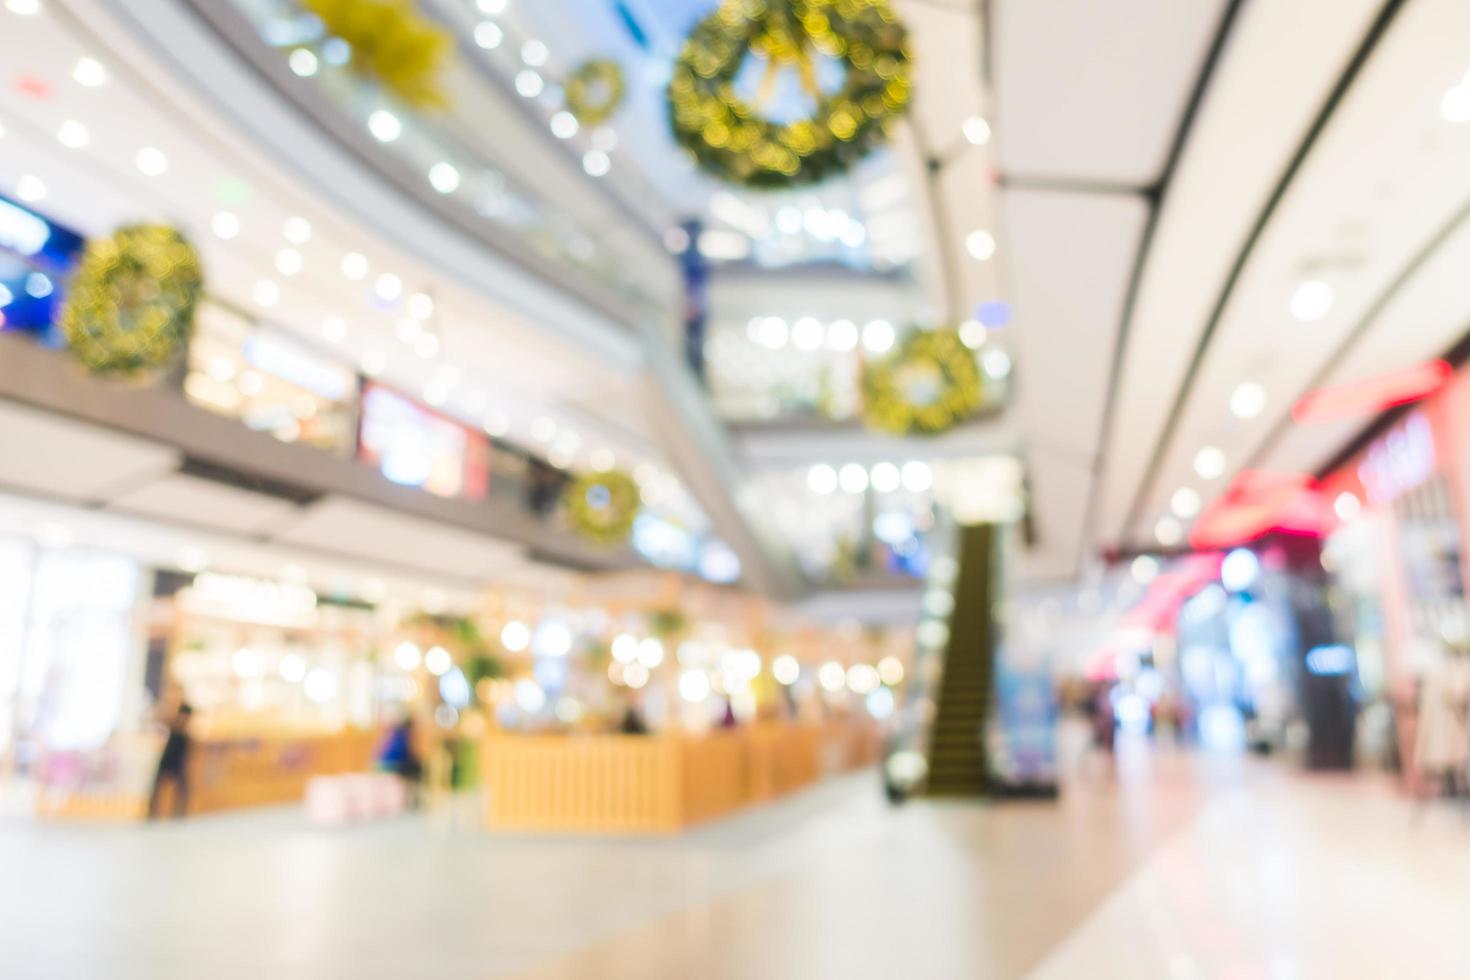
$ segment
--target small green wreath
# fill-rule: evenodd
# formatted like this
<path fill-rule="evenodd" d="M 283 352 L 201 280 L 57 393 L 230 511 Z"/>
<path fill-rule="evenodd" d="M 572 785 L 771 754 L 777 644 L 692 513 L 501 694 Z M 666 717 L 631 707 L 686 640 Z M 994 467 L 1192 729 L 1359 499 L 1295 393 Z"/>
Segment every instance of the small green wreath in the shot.
<path fill-rule="evenodd" d="M 563 92 L 566 108 L 583 126 L 596 127 L 608 121 L 621 107 L 625 94 L 625 80 L 623 70 L 617 62 L 607 59 L 594 59 L 582 63 L 564 83 Z"/>
<path fill-rule="evenodd" d="M 442 69 L 454 50 L 454 36 L 420 11 L 414 0 L 304 0 L 305 7 L 321 21 L 326 32 L 347 42 L 351 49 L 351 66 L 358 74 L 374 79 L 409 105 L 422 109 L 443 108 L 449 104 L 441 78 Z"/>
<path fill-rule="evenodd" d="M 865 365 L 863 376 L 864 419 L 870 429 L 901 435 L 938 435 L 963 422 L 981 406 L 983 397 L 982 377 L 973 351 L 964 344 L 957 329 L 914 330 L 896 352 Z"/>
<path fill-rule="evenodd" d="M 73 355 L 92 373 L 127 376 L 166 367 L 188 342 L 203 284 L 200 262 L 194 247 L 174 228 L 157 225 L 132 225 L 119 228 L 112 236 L 89 243 L 70 286 L 61 322 Z"/>
<path fill-rule="evenodd" d="M 569 523 L 578 534 L 597 543 L 610 546 L 624 542 L 631 532 L 641 506 L 641 497 L 636 480 L 620 470 L 583 474 L 572 482 L 565 491 Z"/>
<path fill-rule="evenodd" d="M 675 138 L 705 171 L 725 181 L 755 188 L 775 188 L 814 183 L 848 170 L 886 140 L 911 98 L 911 63 L 906 30 L 887 0 L 724 0 L 718 9 L 693 29 L 677 61 L 668 87 L 669 113 Z M 763 111 L 776 91 L 781 71 L 795 68 L 810 114 L 787 122 L 772 118 Z M 738 93 L 739 79 L 752 56 L 766 65 L 754 101 Z M 840 70 L 841 82 L 830 92 L 819 84 L 831 64 Z"/>

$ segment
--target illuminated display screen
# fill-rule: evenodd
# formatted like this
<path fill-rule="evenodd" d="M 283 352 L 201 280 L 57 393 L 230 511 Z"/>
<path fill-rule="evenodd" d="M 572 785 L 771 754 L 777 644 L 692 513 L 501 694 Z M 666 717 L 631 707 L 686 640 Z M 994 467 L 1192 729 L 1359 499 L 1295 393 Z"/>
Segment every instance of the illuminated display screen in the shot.
<path fill-rule="evenodd" d="M 22 330 L 47 336 L 48 342 L 59 344 L 60 339 L 52 329 L 66 282 L 78 260 L 84 243 L 80 235 L 57 225 L 19 203 L 0 197 L 0 318 L 0 330 Z"/>
<path fill-rule="evenodd" d="M 360 459 L 379 470 L 385 478 L 400 485 L 417 487 L 441 497 L 484 500 L 488 484 L 489 442 L 485 436 L 446 417 L 433 412 L 389 388 L 370 383 L 364 388 L 359 449 Z"/>

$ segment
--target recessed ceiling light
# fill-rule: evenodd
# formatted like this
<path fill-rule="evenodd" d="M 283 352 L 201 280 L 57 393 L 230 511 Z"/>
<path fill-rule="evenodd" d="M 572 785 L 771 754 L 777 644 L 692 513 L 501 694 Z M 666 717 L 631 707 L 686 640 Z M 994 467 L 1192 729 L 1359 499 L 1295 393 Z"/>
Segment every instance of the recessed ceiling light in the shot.
<path fill-rule="evenodd" d="M 856 326 L 851 320 L 836 320 L 828 325 L 826 342 L 828 347 L 834 351 L 845 352 L 853 350 L 858 343 L 859 333 Z"/>
<path fill-rule="evenodd" d="M 368 118 L 368 127 L 371 134 L 381 142 L 392 142 L 399 138 L 402 132 L 402 124 L 398 117 L 388 110 L 380 109 L 373 112 Z"/>
<path fill-rule="evenodd" d="M 219 211 L 211 218 L 211 229 L 216 236 L 223 240 L 231 240 L 239 235 L 241 228 L 240 218 L 232 212 L 226 211 Z"/>
<path fill-rule="evenodd" d="M 524 63 L 529 66 L 538 68 L 545 65 L 549 56 L 549 51 L 544 43 L 535 39 L 531 39 L 524 42 L 521 49 L 521 56 Z"/>
<path fill-rule="evenodd" d="M 1172 512 L 1181 519 L 1190 519 L 1197 515 L 1201 506 L 1201 500 L 1199 494 L 1190 487 L 1181 487 L 1175 491 L 1171 498 L 1170 504 Z"/>
<path fill-rule="evenodd" d="M 154 147 L 149 146 L 139 149 L 135 157 L 135 164 L 140 172 L 148 176 L 159 176 L 166 172 L 169 166 L 167 158 L 163 152 Z"/>
<path fill-rule="evenodd" d="M 280 295 L 279 287 L 273 280 L 260 280 L 253 288 L 252 295 L 256 303 L 263 307 L 272 307 L 278 302 Z"/>
<path fill-rule="evenodd" d="M 881 493 L 891 493 L 897 490 L 901 484 L 901 475 L 898 466 L 891 462 L 884 461 L 876 464 L 872 467 L 870 474 L 870 483 L 874 490 Z"/>
<path fill-rule="evenodd" d="M 799 319 L 792 325 L 791 336 L 794 346 L 800 350 L 809 351 L 816 351 L 822 346 L 825 332 L 822 324 L 814 317 L 804 317 Z"/>
<path fill-rule="evenodd" d="M 301 77 L 309 77 L 315 75 L 320 64 L 314 52 L 305 48 L 296 48 L 290 55 L 288 59 L 288 65 L 295 74 Z"/>
<path fill-rule="evenodd" d="M 828 495 L 835 491 L 838 485 L 838 475 L 834 468 L 826 464 L 815 464 L 808 470 L 807 477 L 808 488 L 812 493 L 820 495 Z"/>
<path fill-rule="evenodd" d="M 473 35 L 477 45 L 484 49 L 495 49 L 502 43 L 504 36 L 502 29 L 492 21 L 483 21 L 476 25 Z"/>
<path fill-rule="evenodd" d="M 867 490 L 869 483 L 869 478 L 867 470 L 864 466 L 858 463 L 849 463 L 842 466 L 839 472 L 839 484 L 844 492 L 851 494 L 860 494 Z"/>
<path fill-rule="evenodd" d="M 757 329 L 756 339 L 761 344 L 769 349 L 776 350 L 785 346 L 789 340 L 790 332 L 789 327 L 785 320 L 779 317 L 771 316 L 760 320 Z"/>
<path fill-rule="evenodd" d="M 502 412 L 491 412 L 485 416 L 482 427 L 488 435 L 497 437 L 504 436 L 509 430 L 509 418 Z"/>
<path fill-rule="evenodd" d="M 587 152 L 583 157 L 583 168 L 590 176 L 597 177 L 605 176 L 610 170 L 610 158 L 607 153 L 601 150 L 595 149 Z"/>
<path fill-rule="evenodd" d="M 441 161 L 434 164 L 429 171 L 429 180 L 434 189 L 442 194 L 450 194 L 459 188 L 461 181 L 461 176 L 458 170 L 448 162 Z"/>
<path fill-rule="evenodd" d="M 994 380 L 1000 380 L 1009 376 L 1013 367 L 1012 359 L 1005 350 L 996 348 L 986 351 L 980 362 L 985 375 Z"/>
<path fill-rule="evenodd" d="M 977 350 L 983 346 L 987 338 L 987 331 L 984 325 L 977 320 L 965 320 L 959 328 L 959 336 L 963 344 L 972 350 Z"/>
<path fill-rule="evenodd" d="M 550 121 L 550 129 L 555 136 L 561 139 L 569 139 L 579 131 L 579 124 L 575 116 L 565 109 L 554 114 Z"/>
<path fill-rule="evenodd" d="M 410 316 L 422 320 L 427 320 L 433 315 L 435 306 L 432 297 L 425 293 L 413 293 L 407 298 L 406 309 Z"/>
<path fill-rule="evenodd" d="M 1331 308 L 1335 297 L 1334 291 L 1328 283 L 1318 279 L 1312 279 L 1301 282 L 1293 292 L 1289 305 L 1292 316 L 1300 322 L 1308 323 L 1317 321 L 1324 317 Z"/>
<path fill-rule="evenodd" d="M 75 120 L 66 120 L 60 126 L 57 133 L 57 138 L 64 146 L 75 149 L 79 149 L 88 145 L 90 141 L 90 135 L 85 125 Z"/>
<path fill-rule="evenodd" d="M 20 15 L 33 15 L 37 13 L 42 9 L 39 0 L 6 0 L 6 8 L 13 13 Z"/>
<path fill-rule="evenodd" d="M 301 271 L 303 264 L 303 258 L 300 252 L 293 248 L 284 248 L 277 252 L 275 259 L 275 267 L 282 275 L 293 276 Z"/>
<path fill-rule="evenodd" d="M 359 281 L 365 278 L 369 270 L 369 264 L 367 258 L 360 253 L 351 252 L 344 255 L 341 262 L 341 271 L 346 278 L 353 281 Z"/>
<path fill-rule="evenodd" d="M 1224 453 L 1218 448 L 1211 446 L 1206 446 L 1199 450 L 1194 459 L 1194 469 L 1197 475 L 1203 479 L 1210 480 L 1215 479 L 1223 474 L 1226 466 L 1226 459 Z"/>
<path fill-rule="evenodd" d="M 283 226 L 283 236 L 294 245 L 304 245 L 310 240 L 312 233 L 312 226 L 308 220 L 299 216 L 294 216 L 287 219 Z"/>
<path fill-rule="evenodd" d="M 1154 528 L 1155 538 L 1161 546 L 1170 548 L 1179 544 L 1183 538 L 1183 528 L 1179 521 L 1172 517 L 1166 516 L 1159 519 Z"/>
<path fill-rule="evenodd" d="M 25 203 L 35 203 L 45 198 L 47 191 L 45 183 L 38 177 L 32 174 L 24 174 L 17 181 L 15 187 L 17 197 Z"/>
<path fill-rule="evenodd" d="M 969 143 L 979 146 L 986 145 L 991 137 L 991 128 L 985 119 L 977 115 L 969 117 L 963 124 L 962 129 L 964 137 Z"/>
<path fill-rule="evenodd" d="M 869 353 L 878 354 L 884 354 L 894 346 L 896 336 L 893 326 L 886 320 L 873 320 L 863 328 L 861 337 L 863 346 Z"/>
<path fill-rule="evenodd" d="M 502 13 L 506 10 L 508 4 L 508 0 L 477 0 L 477 7 L 483 13 L 491 15 L 496 15 Z"/>
<path fill-rule="evenodd" d="M 986 230 L 974 230 L 966 238 L 966 248 L 973 258 L 979 261 L 986 261 L 994 255 L 996 248 L 995 238 Z"/>
<path fill-rule="evenodd" d="M 1238 385 L 1231 394 L 1229 404 L 1231 412 L 1239 419 L 1248 420 L 1258 417 L 1265 408 L 1267 397 L 1263 386 L 1253 382 L 1245 382 Z"/>
<path fill-rule="evenodd" d="M 85 87 L 97 87 L 103 85 L 107 80 L 107 72 L 103 65 L 93 58 L 84 56 L 77 61 L 73 69 L 72 76 L 77 83 Z"/>
<path fill-rule="evenodd" d="M 378 298 L 386 302 L 396 302 L 402 294 L 402 281 L 396 274 L 386 272 L 379 275 L 376 280 L 374 290 Z"/>
<path fill-rule="evenodd" d="M 524 69 L 515 76 L 515 86 L 518 93 L 526 98 L 533 98 L 540 95 L 544 89 L 544 80 L 537 72 L 531 69 Z"/>
<path fill-rule="evenodd" d="M 1448 121 L 1454 123 L 1461 123 L 1470 122 L 1470 72 L 1467 72 L 1460 82 L 1446 91 L 1440 105 L 1442 115 Z"/>
<path fill-rule="evenodd" d="M 912 493 L 921 493 L 931 488 L 933 479 L 931 467 L 926 463 L 918 460 L 912 460 L 903 464 L 901 471 L 901 478 L 904 489 Z"/>

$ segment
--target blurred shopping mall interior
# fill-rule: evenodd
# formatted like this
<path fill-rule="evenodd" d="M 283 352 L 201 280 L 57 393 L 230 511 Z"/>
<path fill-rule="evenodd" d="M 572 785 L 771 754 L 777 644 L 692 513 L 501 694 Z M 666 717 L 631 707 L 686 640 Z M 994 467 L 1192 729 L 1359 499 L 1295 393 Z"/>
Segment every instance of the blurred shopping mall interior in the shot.
<path fill-rule="evenodd" d="M 0 0 L 0 947 L 0 980 L 234 978 L 1038 978 L 1283 980 L 1470 977 L 1470 603 L 1470 1 L 1426 0 Z"/>

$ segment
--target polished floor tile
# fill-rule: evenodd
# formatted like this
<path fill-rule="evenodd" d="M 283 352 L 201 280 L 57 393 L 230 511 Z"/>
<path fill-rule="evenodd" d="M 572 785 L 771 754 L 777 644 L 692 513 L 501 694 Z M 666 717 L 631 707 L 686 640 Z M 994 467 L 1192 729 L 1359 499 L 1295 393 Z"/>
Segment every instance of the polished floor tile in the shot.
<path fill-rule="evenodd" d="M 290 809 L 141 827 L 3 825 L 0 829 L 0 978 L 44 978 L 448 978 L 977 978 L 1417 978 L 1470 977 L 1470 958 L 1458 945 L 1470 913 L 1470 823 L 1437 808 L 1419 813 L 1374 778 L 1304 777 L 1282 763 L 1194 756 L 1129 747 L 1114 767 L 1096 757 L 1074 772 L 1061 802 L 996 806 L 920 802 L 890 809 L 870 773 L 838 779 L 788 801 L 674 838 L 626 840 L 487 835 L 474 829 L 471 814 L 442 814 L 338 831 L 312 830 Z"/>

